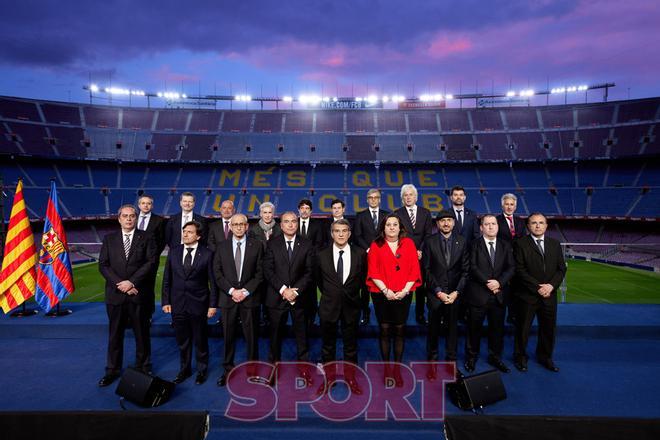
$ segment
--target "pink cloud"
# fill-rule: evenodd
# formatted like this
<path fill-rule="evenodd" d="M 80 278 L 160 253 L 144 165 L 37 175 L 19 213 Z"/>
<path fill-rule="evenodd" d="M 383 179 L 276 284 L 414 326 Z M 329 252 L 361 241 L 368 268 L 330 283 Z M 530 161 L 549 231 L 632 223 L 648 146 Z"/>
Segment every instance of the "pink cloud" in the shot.
<path fill-rule="evenodd" d="M 196 82 L 200 80 L 200 76 L 195 74 L 191 74 L 180 72 L 173 72 L 171 66 L 166 64 L 164 64 L 155 69 L 148 72 L 148 76 L 155 80 L 159 81 L 176 82 Z"/>
<path fill-rule="evenodd" d="M 472 49 L 473 45 L 469 38 L 463 37 L 452 38 L 446 35 L 440 35 L 434 38 L 430 43 L 427 48 L 422 49 L 421 52 L 433 59 L 444 59 L 454 54 L 467 52 Z"/>

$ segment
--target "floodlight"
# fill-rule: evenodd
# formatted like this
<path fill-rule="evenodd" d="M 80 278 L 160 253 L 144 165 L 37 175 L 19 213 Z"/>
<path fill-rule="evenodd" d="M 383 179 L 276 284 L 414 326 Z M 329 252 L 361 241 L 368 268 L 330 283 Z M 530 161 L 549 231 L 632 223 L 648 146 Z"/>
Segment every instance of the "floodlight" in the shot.
<path fill-rule="evenodd" d="M 443 99 L 443 95 L 441 94 L 438 94 L 434 95 L 434 100 L 437 101 L 442 101 Z"/>
<path fill-rule="evenodd" d="M 293 100 L 294 99 L 290 96 L 284 96 L 283 99 L 284 102 L 292 102 Z"/>
<path fill-rule="evenodd" d="M 507 97 L 515 97 L 516 95 L 515 91 L 508 91 L 506 94 Z"/>
<path fill-rule="evenodd" d="M 97 92 L 99 91 L 99 87 L 95 84 L 91 84 L 90 87 L 89 86 L 91 92 Z"/>
<path fill-rule="evenodd" d="M 445 94 L 445 99 L 448 100 L 449 100 L 453 99 L 453 95 L 451 94 L 447 94 L 446 96 Z"/>
<path fill-rule="evenodd" d="M 386 95 L 385 94 L 382 98 L 382 101 L 385 103 L 389 102 L 389 97 Z"/>
<path fill-rule="evenodd" d="M 374 104 L 372 103 L 376 103 L 378 101 L 378 97 L 374 95 L 370 95 L 368 98 L 368 102 Z"/>

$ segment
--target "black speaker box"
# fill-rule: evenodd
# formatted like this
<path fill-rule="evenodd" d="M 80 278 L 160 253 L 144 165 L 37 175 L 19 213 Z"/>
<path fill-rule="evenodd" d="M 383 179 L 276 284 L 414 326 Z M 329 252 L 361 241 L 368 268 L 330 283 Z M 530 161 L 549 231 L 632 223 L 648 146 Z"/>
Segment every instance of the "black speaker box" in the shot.
<path fill-rule="evenodd" d="M 499 371 L 495 370 L 491 370 L 478 374 L 460 379 L 456 382 L 447 385 L 447 389 L 449 397 L 453 404 L 462 409 L 466 410 L 478 408 L 506 399 L 507 395 Z"/>
<path fill-rule="evenodd" d="M 175 387 L 174 383 L 166 381 L 158 377 L 150 375 L 138 370 L 129 367 L 122 376 L 115 392 L 130 401 L 144 407 L 155 407 L 163 404 L 168 401 Z"/>

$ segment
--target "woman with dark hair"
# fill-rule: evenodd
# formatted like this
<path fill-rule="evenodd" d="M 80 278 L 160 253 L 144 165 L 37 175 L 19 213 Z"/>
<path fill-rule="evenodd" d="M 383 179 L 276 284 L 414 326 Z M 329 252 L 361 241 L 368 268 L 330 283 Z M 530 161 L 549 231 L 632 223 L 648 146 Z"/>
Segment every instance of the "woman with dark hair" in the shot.
<path fill-rule="evenodd" d="M 392 349 L 392 338 L 394 343 L 394 361 L 401 363 L 403 356 L 405 337 L 405 324 L 407 320 L 412 299 L 412 294 L 416 288 L 421 285 L 421 274 L 417 254 L 417 250 L 413 241 L 406 236 L 406 232 L 398 215 L 392 212 L 386 216 L 379 226 L 377 239 L 371 244 L 368 254 L 368 274 L 366 282 L 372 296 L 375 312 L 380 329 L 380 347 L 383 361 L 389 362 Z M 399 368 L 394 368 L 394 381 L 397 386 L 403 386 Z M 386 365 L 386 380 L 389 375 Z"/>

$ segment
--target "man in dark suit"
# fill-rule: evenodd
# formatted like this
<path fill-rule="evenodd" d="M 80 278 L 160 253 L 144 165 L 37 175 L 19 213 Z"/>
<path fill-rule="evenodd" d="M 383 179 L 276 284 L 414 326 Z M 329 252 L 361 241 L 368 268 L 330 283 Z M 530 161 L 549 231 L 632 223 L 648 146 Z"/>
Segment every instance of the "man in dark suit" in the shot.
<path fill-rule="evenodd" d="M 472 241 L 480 236 L 480 227 L 479 220 L 475 212 L 465 207 L 466 194 L 465 189 L 461 186 L 453 186 L 450 191 L 450 200 L 452 204 L 451 210 L 453 211 L 456 219 L 456 225 L 455 230 L 466 239 L 466 244 L 470 247 Z"/>
<path fill-rule="evenodd" d="M 447 331 L 445 345 L 445 361 L 456 361 L 457 357 L 458 335 L 457 323 L 458 319 L 458 298 L 464 291 L 469 269 L 469 253 L 463 237 L 453 232 L 455 221 L 453 213 L 448 210 L 442 210 L 436 217 L 436 223 L 439 233 L 427 239 L 424 244 L 422 259 L 427 287 L 427 296 L 429 308 L 429 331 L 427 339 L 427 359 L 431 361 L 438 361 L 438 342 L 441 324 L 444 320 Z"/>
<path fill-rule="evenodd" d="M 133 205 L 123 205 L 118 212 L 118 220 L 122 230 L 104 236 L 99 258 L 99 271 L 106 281 L 105 290 L 106 311 L 109 319 L 109 338 L 105 374 L 99 382 L 99 386 L 108 386 L 120 376 L 123 360 L 124 325 L 130 319 L 135 339 L 136 351 L 135 368 L 149 373 L 151 369 L 151 352 L 149 322 L 153 301 L 150 295 L 143 293 L 149 291 L 150 274 L 153 270 L 157 256 L 156 244 L 150 234 L 136 229 L 137 211 Z"/>
<path fill-rule="evenodd" d="M 333 244 L 321 251 L 318 255 L 318 278 L 321 297 L 319 304 L 319 315 L 321 324 L 322 340 L 322 351 L 321 355 L 322 363 L 327 364 L 336 360 L 337 325 L 341 325 L 343 341 L 344 361 L 357 365 L 357 336 L 360 311 L 360 291 L 366 275 L 366 253 L 357 246 L 352 246 L 348 244 L 351 235 L 350 224 L 346 219 L 336 220 L 332 225 L 331 234 Z M 362 395 L 362 391 L 355 378 L 355 371 L 347 367 L 343 373 L 351 392 Z M 320 393 L 326 392 L 335 381 L 336 373 L 333 368 L 326 368 L 326 383 L 319 388 Z"/>
<path fill-rule="evenodd" d="M 525 221 L 515 214 L 517 206 L 517 197 L 511 193 L 506 193 L 501 197 L 502 213 L 497 215 L 498 229 L 498 233 L 497 238 L 511 243 L 520 237 L 528 234 Z M 515 287 L 516 279 L 515 275 L 509 285 L 504 288 L 503 293 L 504 302 L 507 309 L 507 322 L 513 324 L 515 320 L 515 313 L 511 298 L 511 292 Z"/>
<path fill-rule="evenodd" d="M 269 357 L 269 362 L 274 363 L 281 361 L 282 345 L 286 330 L 286 322 L 291 314 L 293 330 L 296 341 L 297 353 L 297 360 L 309 362 L 309 349 L 307 327 L 305 319 L 305 305 L 309 298 L 309 286 L 312 282 L 313 272 L 312 264 L 314 249 L 311 242 L 297 234 L 298 226 L 298 219 L 296 214 L 292 212 L 284 212 L 280 219 L 281 228 L 283 233 L 273 238 L 268 241 L 264 261 L 264 274 L 267 281 L 266 304 L 270 318 L 271 328 L 271 335 Z M 308 371 L 302 371 L 308 380 L 311 377 Z M 274 374 L 271 383 L 275 381 Z"/>
<path fill-rule="evenodd" d="M 158 257 L 154 269 L 152 270 L 149 282 L 149 291 L 144 293 L 150 295 L 152 307 L 151 314 L 155 309 L 155 284 L 160 261 L 159 257 L 165 248 L 165 229 L 167 221 L 162 217 L 153 213 L 153 199 L 150 195 L 143 194 L 138 200 L 139 215 L 137 221 L 137 228 L 152 235 L 156 243 Z"/>
<path fill-rule="evenodd" d="M 354 223 L 354 238 L 353 243 L 368 252 L 370 246 L 377 236 L 377 229 L 380 221 L 386 216 L 388 212 L 380 208 L 381 200 L 381 191 L 372 187 L 367 194 L 367 200 L 368 208 L 357 214 Z M 370 321 L 370 311 L 369 304 L 370 294 L 365 284 L 361 291 L 362 313 L 360 321 L 360 325 L 368 325 Z"/>
<path fill-rule="evenodd" d="M 481 217 L 481 226 L 482 238 L 473 241 L 470 256 L 470 273 L 464 299 L 468 308 L 468 333 L 466 339 L 466 358 L 465 367 L 468 372 L 473 372 L 480 350 L 481 331 L 483 326 L 484 317 L 488 317 L 488 355 L 487 362 L 504 373 L 511 371 L 502 361 L 505 309 L 503 290 L 512 278 L 515 272 L 515 265 L 511 246 L 507 241 L 497 239 L 498 226 L 496 216 L 488 214 Z"/>
<path fill-rule="evenodd" d="M 232 237 L 230 224 L 231 218 L 235 213 L 235 207 L 232 200 L 224 200 L 220 207 L 221 219 L 214 222 L 210 225 L 208 235 L 208 248 L 215 253 L 216 246 L 221 242 L 231 238 Z"/>
<path fill-rule="evenodd" d="M 527 371 L 527 360 L 526 349 L 530 331 L 535 314 L 538 320 L 538 337 L 536 356 L 539 363 L 549 370 L 555 372 L 559 371 L 552 358 L 554 348 L 557 311 L 557 292 L 566 274 L 566 266 L 561 246 L 558 241 L 545 235 L 548 226 L 546 217 L 540 213 L 533 213 L 528 217 L 527 225 L 531 235 L 522 237 L 514 242 L 514 252 L 518 281 L 514 295 L 517 301 L 519 310 L 515 335 L 514 360 L 516 368 L 521 371 Z"/>
<path fill-rule="evenodd" d="M 215 315 L 218 300 L 213 271 L 213 253 L 199 242 L 203 233 L 201 224 L 192 220 L 185 225 L 182 231 L 183 245 L 177 246 L 169 252 L 164 272 L 162 290 L 162 310 L 166 313 L 171 313 L 180 354 L 180 369 L 173 382 L 179 384 L 192 375 L 192 349 L 194 344 L 195 349 L 197 373 L 195 383 L 200 385 L 206 381 L 209 361 L 209 353 L 207 320 Z"/>
<path fill-rule="evenodd" d="M 232 238 L 221 242 L 217 246 L 214 258 L 214 274 L 219 290 L 219 304 L 221 308 L 223 317 L 222 323 L 224 338 L 224 358 L 223 362 L 224 372 L 217 382 L 218 386 L 226 386 L 227 376 L 234 366 L 236 335 L 236 328 L 240 319 L 247 348 L 247 360 L 252 361 L 258 360 L 258 315 L 260 303 L 259 292 L 259 287 L 263 279 L 263 247 L 261 243 L 253 239 L 247 237 L 248 222 L 246 216 L 242 214 L 235 214 L 231 219 L 230 225 L 232 232 Z"/>
<path fill-rule="evenodd" d="M 311 200 L 307 199 L 301 199 L 298 204 L 299 220 L 299 232 L 301 237 L 311 241 L 316 254 L 327 245 L 327 236 L 326 227 L 329 231 L 329 226 L 325 219 L 311 218 L 313 207 Z M 318 308 L 317 287 L 317 280 L 314 278 L 309 286 L 309 292 L 307 296 L 309 299 L 306 304 L 306 320 L 309 328 L 314 322 Z"/>
<path fill-rule="evenodd" d="M 510 242 L 511 242 L 518 238 L 528 234 L 525 222 L 524 220 L 515 214 L 517 207 L 517 198 L 513 193 L 508 193 L 503 195 L 501 199 L 502 213 L 497 215 L 498 229 L 497 238 Z"/>
<path fill-rule="evenodd" d="M 195 205 L 195 195 L 190 192 L 183 192 L 180 197 L 180 206 L 183 211 L 169 218 L 165 231 L 165 241 L 171 250 L 182 243 L 181 233 L 184 225 L 188 222 L 194 220 L 206 227 L 206 219 L 200 215 L 193 212 Z M 202 244 L 206 243 L 206 239 L 202 239 Z"/>
<path fill-rule="evenodd" d="M 421 260 L 422 254 L 422 248 L 425 240 L 431 236 L 433 224 L 432 216 L 429 210 L 423 207 L 415 205 L 418 199 L 418 192 L 415 186 L 411 184 L 406 184 L 401 187 L 401 198 L 404 205 L 395 211 L 399 216 L 407 232 L 409 237 L 413 240 L 418 251 L 418 256 Z M 415 299 L 415 312 L 416 320 L 419 325 L 426 325 L 427 323 L 424 313 L 426 291 L 424 287 L 417 288 Z"/>

